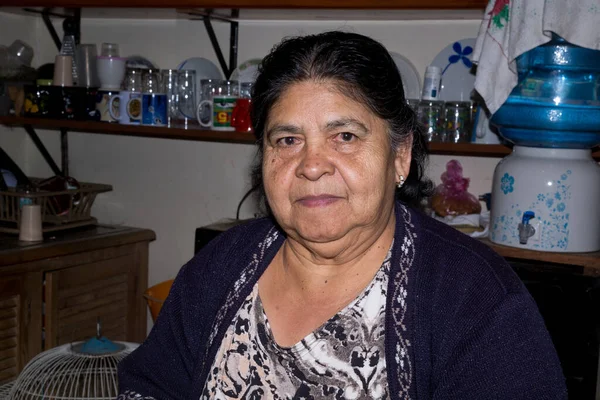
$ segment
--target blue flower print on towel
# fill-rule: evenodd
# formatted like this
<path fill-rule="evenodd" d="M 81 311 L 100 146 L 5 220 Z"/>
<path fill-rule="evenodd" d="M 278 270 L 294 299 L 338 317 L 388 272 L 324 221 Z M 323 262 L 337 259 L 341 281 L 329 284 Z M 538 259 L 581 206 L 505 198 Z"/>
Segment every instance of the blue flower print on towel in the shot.
<path fill-rule="evenodd" d="M 566 207 L 565 204 L 561 202 L 557 206 L 557 210 L 562 213 L 562 211 L 563 213 Z"/>
<path fill-rule="evenodd" d="M 466 68 L 471 69 L 472 65 L 472 62 L 468 56 L 472 54 L 473 50 L 472 46 L 466 46 L 463 48 L 460 42 L 456 41 L 453 45 L 453 49 L 456 54 L 451 55 L 448 59 L 449 62 L 442 72 L 442 76 L 450 66 L 450 65 L 458 63 L 461 60 Z"/>
<path fill-rule="evenodd" d="M 504 194 L 508 194 L 509 192 L 513 192 L 514 177 L 513 177 L 507 173 L 505 173 L 502 178 L 501 181 L 501 190 L 502 190 Z"/>

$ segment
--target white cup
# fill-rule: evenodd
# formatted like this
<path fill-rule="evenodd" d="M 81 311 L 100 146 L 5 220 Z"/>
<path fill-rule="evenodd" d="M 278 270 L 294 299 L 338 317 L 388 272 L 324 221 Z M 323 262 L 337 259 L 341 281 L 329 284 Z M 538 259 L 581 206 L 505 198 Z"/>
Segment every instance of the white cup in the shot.
<path fill-rule="evenodd" d="M 64 86 L 68 87 L 73 86 L 73 76 L 72 72 L 73 60 L 72 56 L 68 55 L 57 55 L 55 58 L 54 74 L 53 79 L 53 86 Z"/>
<path fill-rule="evenodd" d="M 97 68 L 98 76 L 102 90 L 120 90 L 121 87 L 124 80 L 126 69 L 126 58 L 115 57 L 97 56 Z"/>
<path fill-rule="evenodd" d="M 19 227 L 19 240 L 32 242 L 37 241 L 43 241 L 42 228 L 41 208 L 40 205 L 23 205 L 21 211 L 21 215 Z"/>

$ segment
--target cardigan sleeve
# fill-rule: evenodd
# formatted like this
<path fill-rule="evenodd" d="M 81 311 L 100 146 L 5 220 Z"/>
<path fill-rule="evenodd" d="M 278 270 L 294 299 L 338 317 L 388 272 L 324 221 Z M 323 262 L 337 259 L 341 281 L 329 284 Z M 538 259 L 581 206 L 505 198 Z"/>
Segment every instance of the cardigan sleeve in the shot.
<path fill-rule="evenodd" d="M 186 322 L 189 316 L 189 310 L 201 302 L 199 290 L 191 290 L 198 280 L 197 273 L 189 264 L 181 269 L 176 278 L 154 326 L 146 340 L 132 353 L 119 364 L 118 373 L 120 395 L 117 399 L 154 399 L 158 400 L 187 399 L 192 386 L 192 376 L 196 362 L 196 356 L 198 348 L 199 333 L 202 329 L 198 319 Z"/>
<path fill-rule="evenodd" d="M 202 377 L 206 372 L 205 360 L 208 340 L 217 314 L 226 299 L 233 284 L 238 278 L 241 270 L 240 265 L 246 265 L 256 248 L 258 238 L 263 238 L 274 227 L 268 218 L 263 218 L 228 230 L 213 240 L 180 270 L 155 324 L 146 340 L 131 354 L 121 362 L 118 368 L 119 388 L 120 394 L 119 399 L 145 399 L 168 400 L 198 398 L 199 385 L 204 383 Z"/>
<path fill-rule="evenodd" d="M 567 393 L 564 378 L 559 361 L 548 333 L 534 301 L 526 290 L 515 293 L 508 293 L 487 312 L 467 327 L 456 327 L 464 332 L 446 354 L 445 361 L 436 374 L 432 399 L 567 399 Z"/>

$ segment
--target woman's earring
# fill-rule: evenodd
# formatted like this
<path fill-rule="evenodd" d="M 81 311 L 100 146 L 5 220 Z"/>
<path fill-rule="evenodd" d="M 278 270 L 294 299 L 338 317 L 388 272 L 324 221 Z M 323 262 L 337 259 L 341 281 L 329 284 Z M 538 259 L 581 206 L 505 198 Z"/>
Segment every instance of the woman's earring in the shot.
<path fill-rule="evenodd" d="M 399 190 L 404 184 L 405 179 L 403 175 L 400 175 L 400 181 L 396 184 L 398 185 L 396 185 Z"/>

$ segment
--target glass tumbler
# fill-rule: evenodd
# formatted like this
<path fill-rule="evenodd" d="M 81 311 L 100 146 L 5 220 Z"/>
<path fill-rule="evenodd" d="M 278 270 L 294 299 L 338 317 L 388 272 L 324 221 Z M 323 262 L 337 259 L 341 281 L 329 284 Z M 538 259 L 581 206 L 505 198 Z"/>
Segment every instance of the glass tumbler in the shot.
<path fill-rule="evenodd" d="M 143 71 L 142 78 L 142 89 L 144 93 L 154 93 L 154 94 L 158 93 L 165 94 L 165 89 L 161 83 L 160 76 L 160 72 L 157 70 L 148 69 Z"/>
<path fill-rule="evenodd" d="M 439 141 L 443 141 L 444 131 L 444 102 L 442 101 L 422 100 L 419 104 L 417 113 L 420 121 L 425 128 L 428 142 Z"/>
<path fill-rule="evenodd" d="M 125 90 L 132 92 L 142 92 L 142 81 L 143 69 L 139 68 L 127 68 L 123 86 Z"/>
<path fill-rule="evenodd" d="M 471 118 L 471 102 L 445 102 L 445 141 L 453 143 L 470 142 L 471 136 L 470 132 Z"/>
<path fill-rule="evenodd" d="M 163 86 L 167 96 L 168 106 L 168 124 L 169 126 L 178 119 L 178 109 L 179 105 L 178 88 L 178 70 L 166 69 L 161 71 L 161 85 Z"/>
<path fill-rule="evenodd" d="M 251 99 L 252 92 L 253 82 L 241 82 L 240 85 L 239 98 L 244 98 Z"/>
<path fill-rule="evenodd" d="M 119 45 L 115 43 L 102 43 L 101 50 L 101 56 L 106 57 L 119 57 Z"/>
<path fill-rule="evenodd" d="M 198 114 L 200 118 L 199 123 L 206 123 L 210 121 L 211 115 L 211 111 L 210 107 L 199 105 L 205 100 L 210 100 L 218 91 L 219 82 L 222 80 L 216 79 L 202 79 L 200 82 L 200 92 L 198 109 L 199 107 Z"/>
<path fill-rule="evenodd" d="M 180 70 L 177 77 L 178 81 L 177 87 L 178 101 L 178 119 L 187 125 L 190 121 L 195 121 L 196 109 L 196 98 L 197 94 L 196 85 L 196 71 L 192 70 Z"/>

